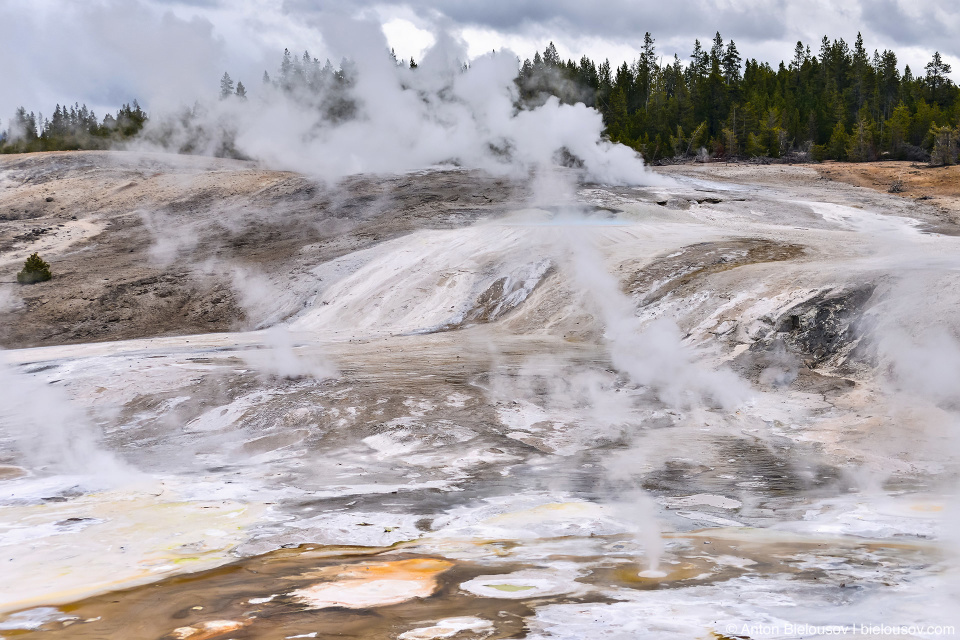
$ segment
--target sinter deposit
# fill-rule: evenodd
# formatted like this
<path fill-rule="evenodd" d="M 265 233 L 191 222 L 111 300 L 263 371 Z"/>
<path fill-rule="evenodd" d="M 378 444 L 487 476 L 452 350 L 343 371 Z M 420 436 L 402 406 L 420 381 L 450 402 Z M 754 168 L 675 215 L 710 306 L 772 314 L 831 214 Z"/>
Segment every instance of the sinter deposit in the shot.
<path fill-rule="evenodd" d="M 78 152 L 0 158 L 0 264 L 7 282 L 34 251 L 51 264 L 54 279 L 34 285 L 0 284 L 0 567 L 0 638 L 92 638 L 619 638 L 761 637 L 749 629 L 868 624 L 954 625 L 956 431 L 960 401 L 960 239 L 950 210 L 824 179 L 811 168 L 785 166 L 674 167 L 643 175 L 635 187 L 579 182 L 571 170 L 540 170 L 520 179 L 449 168 L 387 176 L 357 175 L 334 185 L 244 162 L 157 154 Z"/>

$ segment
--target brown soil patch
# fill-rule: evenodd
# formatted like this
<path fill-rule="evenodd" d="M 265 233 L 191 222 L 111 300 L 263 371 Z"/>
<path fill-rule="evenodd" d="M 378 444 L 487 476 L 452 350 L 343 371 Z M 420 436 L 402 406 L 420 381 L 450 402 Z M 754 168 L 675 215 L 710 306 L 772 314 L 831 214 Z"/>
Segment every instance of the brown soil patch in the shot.
<path fill-rule="evenodd" d="M 902 182 L 902 191 L 895 194 L 901 197 L 927 203 L 956 216 L 960 216 L 960 166 L 940 167 L 930 167 L 921 163 L 905 161 L 885 161 L 869 163 L 851 163 L 827 162 L 820 165 L 814 165 L 822 178 L 841 182 L 882 192 L 890 192 L 891 186 L 897 181 Z"/>

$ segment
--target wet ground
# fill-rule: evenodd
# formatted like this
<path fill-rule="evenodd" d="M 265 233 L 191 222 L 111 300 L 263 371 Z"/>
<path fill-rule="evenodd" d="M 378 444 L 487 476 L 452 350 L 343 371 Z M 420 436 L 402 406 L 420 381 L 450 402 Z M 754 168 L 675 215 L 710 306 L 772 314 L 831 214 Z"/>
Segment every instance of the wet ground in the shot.
<path fill-rule="evenodd" d="M 806 583 L 805 606 L 818 602 L 832 607 L 855 602 L 890 585 L 869 571 L 896 564 L 900 571 L 919 571 L 941 560 L 933 544 L 823 538 L 818 543 L 791 536 L 765 536 L 738 530 L 720 530 L 718 537 L 709 533 L 670 536 L 664 541 L 666 553 L 657 571 L 647 570 L 635 538 L 619 536 L 541 538 L 530 544 L 513 540 L 428 540 L 386 548 L 304 546 L 273 551 L 208 571 L 170 578 L 157 583 L 93 597 L 61 607 L 32 610 L 32 630 L 8 631 L 10 637 L 65 638 L 299 638 L 522 638 L 538 609 L 606 605 L 648 599 L 652 602 L 684 599 L 688 592 L 732 590 L 749 581 L 798 581 Z M 643 619 L 652 631 L 665 630 L 666 615 Z M 717 611 L 725 626 L 735 619 L 728 611 Z M 694 630 L 693 620 L 674 623 Z"/>
<path fill-rule="evenodd" d="M 922 203 L 818 179 L 805 168 L 763 167 L 733 176 L 730 168 L 670 167 L 675 185 L 656 187 L 577 186 L 540 191 L 458 171 L 352 181 L 340 190 L 245 165 L 167 156 L 51 154 L 2 162 L 0 205 L 18 213 L 44 188 L 96 197 L 68 229 L 79 236 L 43 245 L 57 277 L 45 284 L 0 289 L 7 325 L 0 446 L 0 637 L 70 638 L 622 638 L 817 637 L 799 626 L 871 624 L 951 624 L 956 596 L 953 512 L 960 349 L 956 342 L 958 242 Z M 132 270 L 149 271 L 192 304 L 224 313 L 201 330 L 181 308 L 156 314 L 130 297 Z M 18 215 L 2 223 L 9 269 L 46 239 L 25 241 Z M 97 278 L 104 260 L 130 260 L 113 282 Z M 128 321 L 99 319 L 114 309 L 102 296 L 135 310 Z M 206 242 L 223 250 L 225 268 L 210 264 Z M 140 172 L 152 191 L 124 200 L 139 184 L 130 174 Z M 116 327 L 74 335 L 85 324 Z"/>

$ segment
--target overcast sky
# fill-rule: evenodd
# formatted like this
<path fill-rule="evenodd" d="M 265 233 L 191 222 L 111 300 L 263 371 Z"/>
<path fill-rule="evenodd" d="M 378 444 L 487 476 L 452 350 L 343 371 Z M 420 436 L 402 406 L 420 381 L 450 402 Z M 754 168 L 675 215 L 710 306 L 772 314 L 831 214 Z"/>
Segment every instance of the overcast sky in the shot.
<path fill-rule="evenodd" d="M 149 110 L 173 106 L 217 93 L 219 78 L 225 70 L 255 91 L 264 70 L 275 71 L 284 47 L 337 61 L 343 53 L 329 27 L 347 17 L 381 24 L 386 42 L 402 57 L 419 57 L 441 29 L 465 41 L 470 57 L 495 49 L 508 48 L 527 58 L 553 40 L 564 59 L 584 55 L 617 63 L 634 58 L 646 31 L 651 31 L 665 62 L 676 53 L 686 61 L 696 38 L 707 42 L 718 29 L 725 40 L 734 39 L 742 55 L 776 64 L 791 57 L 797 39 L 817 50 L 823 34 L 852 42 L 860 30 L 869 51 L 891 48 L 918 74 L 936 48 L 954 68 L 953 79 L 960 80 L 960 3 L 948 0 L 680 0 L 667 1 L 611 0 L 602 3 L 567 0 L 415 0 L 410 2 L 293 0 L 0 0 L 0 119 L 2 128 L 18 104 L 48 114 L 55 103 L 85 102 L 100 112 L 136 98 Z"/>

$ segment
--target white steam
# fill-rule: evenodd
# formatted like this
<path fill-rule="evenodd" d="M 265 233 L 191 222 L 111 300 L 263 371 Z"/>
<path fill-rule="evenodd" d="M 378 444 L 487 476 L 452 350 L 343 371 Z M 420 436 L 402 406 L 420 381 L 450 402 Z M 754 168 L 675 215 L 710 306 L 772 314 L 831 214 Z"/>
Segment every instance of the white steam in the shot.
<path fill-rule="evenodd" d="M 20 455 L 16 461 L 35 471 L 98 476 L 109 480 L 129 477 L 131 470 L 123 463 L 98 445 L 95 427 L 85 413 L 73 405 L 65 392 L 51 383 L 45 382 L 36 375 L 16 372 L 0 359 L 0 439 L 11 443 Z"/>
<path fill-rule="evenodd" d="M 148 209 L 141 209 L 136 212 L 153 240 L 148 251 L 148 255 L 152 263 L 160 267 L 167 267 L 176 263 L 181 256 L 189 253 L 195 249 L 199 241 L 198 230 L 191 225 L 175 224 L 166 216 L 158 212 Z"/>
<path fill-rule="evenodd" d="M 906 332 L 895 331 L 882 336 L 881 352 L 890 363 L 890 381 L 897 391 L 913 397 L 925 398 L 939 406 L 960 411 L 960 344 L 944 327 L 933 327 L 912 339 Z"/>
<path fill-rule="evenodd" d="M 591 245 L 589 236 L 580 228 L 568 227 L 563 236 L 569 248 L 575 278 L 591 298 L 604 325 L 612 363 L 616 369 L 627 375 L 633 383 L 654 389 L 663 403 L 677 407 L 693 407 L 711 403 L 729 410 L 749 398 L 749 386 L 729 369 L 714 370 L 697 362 L 695 353 L 683 343 L 679 327 L 671 320 L 659 319 L 645 326 L 637 316 L 635 305 L 621 289 L 618 281 L 605 267 L 598 251 Z"/>
<path fill-rule="evenodd" d="M 330 180 L 357 173 L 398 173 L 451 164 L 505 175 L 558 164 L 577 166 L 586 180 L 618 184 L 647 184 L 660 180 L 645 170 L 641 159 L 632 149 L 602 139 L 603 123 L 599 112 L 582 104 L 564 105 L 553 97 L 535 109 L 517 109 L 517 57 L 508 51 L 491 53 L 471 61 L 468 68 L 465 44 L 442 34 L 415 70 L 394 62 L 378 25 L 346 20 L 323 34 L 326 45 L 344 56 L 339 68 L 323 66 L 320 61 L 294 59 L 295 68 L 277 76 L 272 84 L 250 83 L 247 99 L 231 98 L 201 105 L 187 112 L 153 118 L 143 138 L 170 149 L 207 153 L 233 153 L 258 160 L 272 167 L 289 169 Z"/>
<path fill-rule="evenodd" d="M 248 352 L 243 355 L 244 360 L 252 367 L 265 374 L 294 379 L 307 377 L 319 380 L 334 377 L 337 373 L 336 369 L 326 358 L 316 354 L 303 354 L 301 346 L 294 341 L 295 335 L 291 333 L 282 325 L 265 330 L 262 334 L 264 338 L 263 348 Z"/>
<path fill-rule="evenodd" d="M 12 287 L 6 286 L 0 286 L 0 312 L 5 312 L 17 310 L 23 307 L 23 299 L 14 291 Z"/>
<path fill-rule="evenodd" d="M 295 379 L 308 377 L 320 380 L 333 377 L 337 374 L 336 368 L 325 356 L 315 353 L 303 353 L 304 349 L 295 340 L 296 334 L 290 332 L 286 325 L 277 324 L 259 332 L 263 339 L 262 348 L 245 353 L 243 357 L 246 363 L 263 374 Z M 240 305 L 250 317 L 265 318 L 265 322 L 278 321 L 283 308 L 283 294 L 275 283 L 262 274 L 243 268 L 234 268 L 232 272 L 232 287 L 236 294 Z"/>

